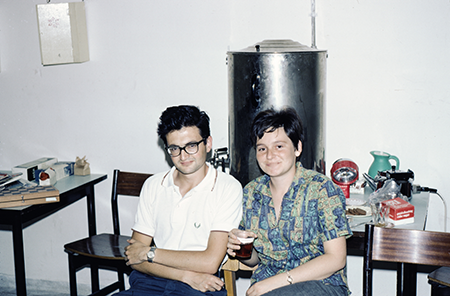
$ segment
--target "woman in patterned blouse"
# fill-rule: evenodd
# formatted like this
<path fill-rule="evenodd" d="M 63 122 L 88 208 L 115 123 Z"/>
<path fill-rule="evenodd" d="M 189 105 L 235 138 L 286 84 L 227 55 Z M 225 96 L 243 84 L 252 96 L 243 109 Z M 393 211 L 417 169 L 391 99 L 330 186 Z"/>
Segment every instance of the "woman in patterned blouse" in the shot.
<path fill-rule="evenodd" d="M 345 197 L 340 188 L 324 175 L 304 168 L 298 160 L 302 150 L 303 133 L 301 122 L 296 112 L 291 108 L 286 108 L 280 111 L 267 110 L 258 114 L 253 121 L 251 138 L 256 148 L 256 157 L 260 168 L 265 174 L 246 185 L 244 189 L 243 208 L 243 218 L 238 229 L 230 230 L 227 253 L 232 257 L 240 247 L 238 237 L 255 237 L 251 259 L 241 260 L 245 264 L 252 266 L 259 265 L 251 277 L 251 287 L 246 291 L 246 296 L 305 295 L 349 295 L 346 271 L 346 238 L 352 234 L 345 215 Z"/>

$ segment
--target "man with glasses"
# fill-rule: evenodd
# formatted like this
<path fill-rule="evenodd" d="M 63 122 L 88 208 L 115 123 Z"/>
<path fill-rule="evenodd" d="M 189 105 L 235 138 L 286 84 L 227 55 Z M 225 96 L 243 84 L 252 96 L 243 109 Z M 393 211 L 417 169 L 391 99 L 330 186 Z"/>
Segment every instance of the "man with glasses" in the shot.
<path fill-rule="evenodd" d="M 126 263 L 134 269 L 130 276 L 130 289 L 118 295 L 225 295 L 224 282 L 216 275 L 226 253 L 228 236 L 228 231 L 238 226 L 242 216 L 242 188 L 239 182 L 231 176 L 216 169 L 205 162 L 212 147 L 208 115 L 194 106 L 178 106 L 168 108 L 162 113 L 158 127 L 158 132 L 174 165 L 169 172 L 164 172 L 154 175 L 146 181 L 141 192 L 132 237 L 129 241 L 130 245 L 125 249 Z"/>

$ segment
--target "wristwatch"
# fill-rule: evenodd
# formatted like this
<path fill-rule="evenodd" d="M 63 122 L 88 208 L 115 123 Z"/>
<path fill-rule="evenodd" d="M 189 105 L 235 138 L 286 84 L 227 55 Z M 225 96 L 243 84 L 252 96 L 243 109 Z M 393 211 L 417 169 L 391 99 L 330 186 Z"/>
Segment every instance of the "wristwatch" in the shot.
<path fill-rule="evenodd" d="M 286 271 L 287 276 L 287 280 L 289 284 L 293 284 L 293 279 L 290 274 L 289 271 Z"/>
<path fill-rule="evenodd" d="M 147 258 L 148 262 L 153 263 L 153 259 L 154 261 L 156 247 L 154 246 L 153 245 L 150 249 L 150 250 L 147 254 Z"/>

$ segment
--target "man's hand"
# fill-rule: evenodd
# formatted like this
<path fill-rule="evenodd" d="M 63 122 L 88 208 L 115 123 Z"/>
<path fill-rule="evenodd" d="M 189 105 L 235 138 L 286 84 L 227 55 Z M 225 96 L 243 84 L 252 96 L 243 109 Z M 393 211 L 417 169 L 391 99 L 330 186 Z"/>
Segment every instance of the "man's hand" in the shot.
<path fill-rule="evenodd" d="M 182 281 L 189 285 L 194 289 L 202 292 L 213 291 L 220 291 L 224 285 L 223 281 L 219 278 L 213 275 L 202 273 L 186 271 L 185 275 Z"/>
<path fill-rule="evenodd" d="M 147 261 L 147 254 L 150 250 L 150 246 L 144 244 L 132 238 L 132 239 L 127 240 L 130 245 L 126 247 L 125 246 L 125 251 L 124 253 L 126 257 L 125 259 L 126 261 L 126 265 L 130 265 L 139 264 Z"/>

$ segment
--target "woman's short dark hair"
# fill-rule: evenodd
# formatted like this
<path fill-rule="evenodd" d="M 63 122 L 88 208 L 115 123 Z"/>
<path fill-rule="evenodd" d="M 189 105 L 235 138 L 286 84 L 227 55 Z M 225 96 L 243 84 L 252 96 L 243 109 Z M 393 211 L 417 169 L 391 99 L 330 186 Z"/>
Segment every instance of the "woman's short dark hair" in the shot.
<path fill-rule="evenodd" d="M 274 132 L 278 128 L 282 127 L 287 135 L 291 140 L 295 148 L 297 149 L 299 141 L 303 142 L 304 138 L 303 132 L 302 123 L 298 115 L 294 109 L 290 107 L 286 107 L 278 111 L 274 110 L 273 108 L 262 111 L 256 115 L 253 121 L 251 133 L 251 141 L 255 147 L 257 139 L 263 138 L 264 133 L 270 132 Z"/>
<path fill-rule="evenodd" d="M 204 111 L 200 111 L 198 107 L 194 106 L 184 105 L 169 107 L 164 111 L 160 117 L 160 122 L 159 122 L 157 131 L 159 136 L 163 141 L 166 146 L 167 144 L 167 140 L 166 138 L 167 134 L 173 131 L 182 129 L 184 127 L 188 127 L 195 126 L 199 129 L 201 137 L 204 139 L 208 138 L 210 136 L 209 117 Z"/>

